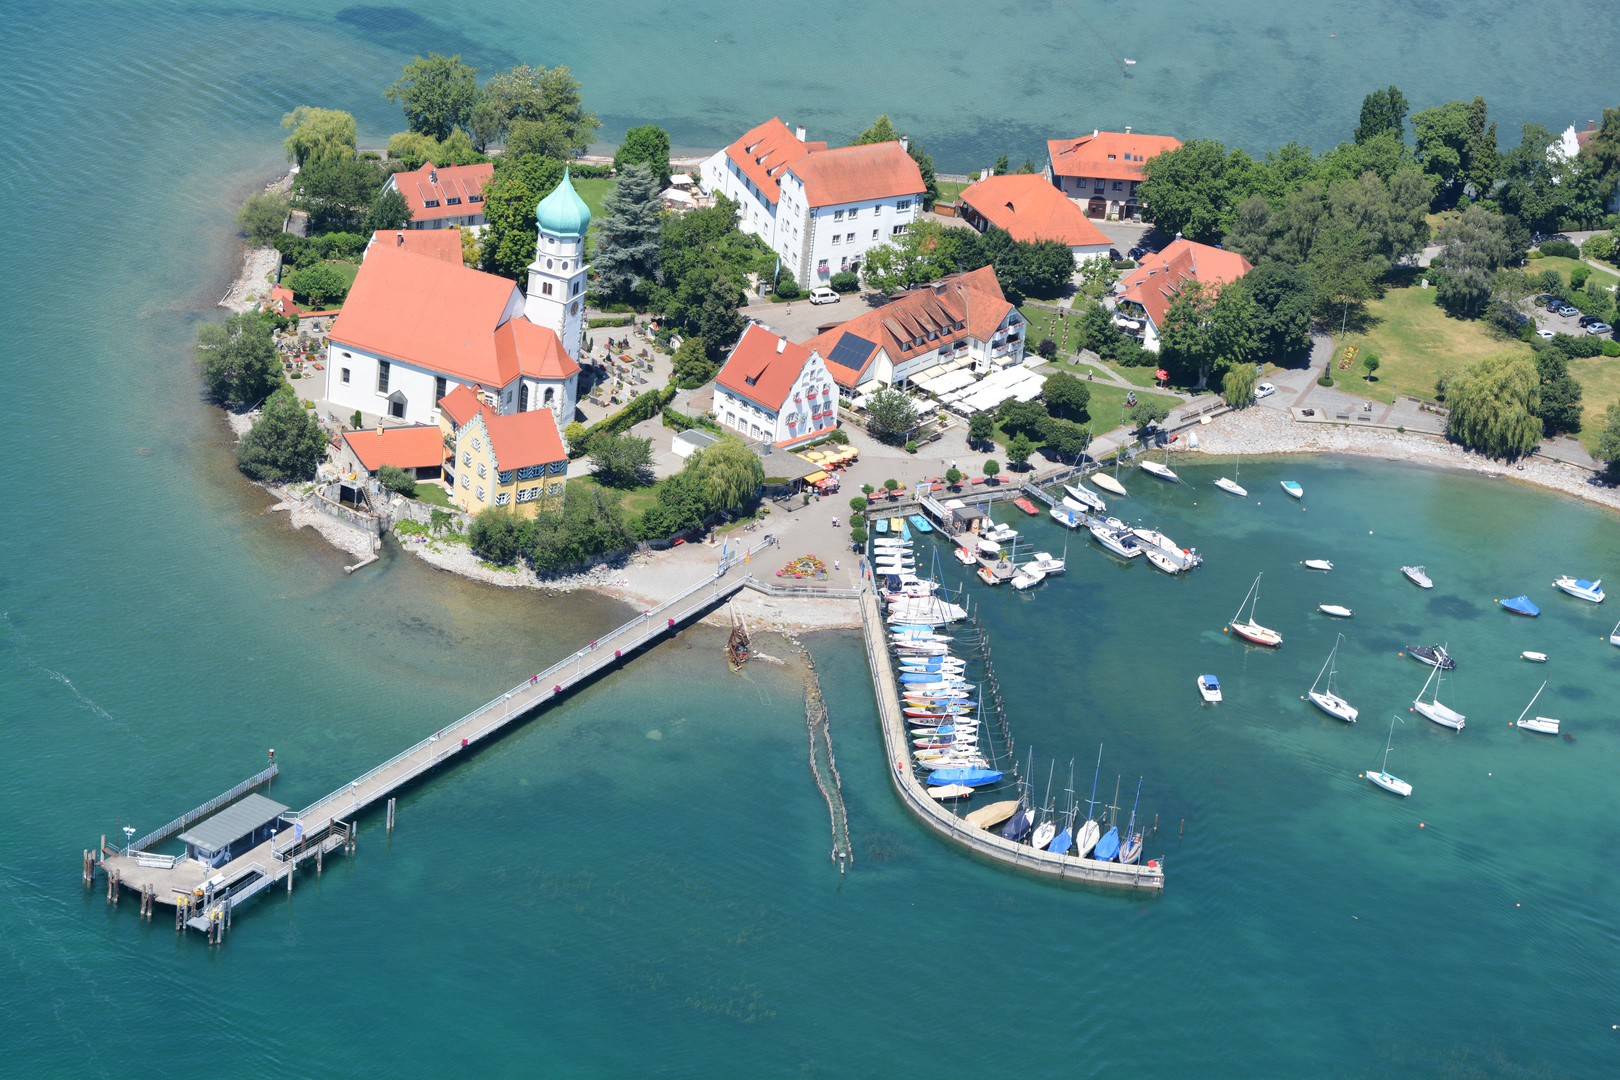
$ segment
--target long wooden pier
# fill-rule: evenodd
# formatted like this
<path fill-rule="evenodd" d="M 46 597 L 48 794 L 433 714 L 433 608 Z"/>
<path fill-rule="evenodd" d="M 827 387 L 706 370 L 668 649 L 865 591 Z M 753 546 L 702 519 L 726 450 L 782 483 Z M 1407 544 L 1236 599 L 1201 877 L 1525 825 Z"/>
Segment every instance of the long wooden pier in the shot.
<path fill-rule="evenodd" d="M 866 592 L 860 600 L 865 643 L 878 704 L 879 718 L 889 762 L 889 777 L 905 806 L 937 833 L 983 857 L 1021 869 L 1065 879 L 1135 889 L 1164 889 L 1163 865 L 1131 865 L 1055 854 L 1012 842 L 992 832 L 971 826 L 936 802 L 917 779 L 911 765 L 911 751 L 887 644 L 887 631 L 874 593 Z"/>
<path fill-rule="evenodd" d="M 769 539 L 725 559 L 715 573 L 599 638 L 293 814 L 283 815 L 290 827 L 215 870 L 183 856 L 154 855 L 143 850 L 272 775 L 270 769 L 122 851 L 101 846 L 99 863 L 108 876 L 108 900 L 116 903 L 120 886 L 141 893 L 142 913 L 150 916 L 156 903 L 175 906 L 177 927 L 190 926 L 220 940 L 229 924 L 232 908 L 282 881 L 289 892 L 298 867 L 313 860 L 319 872 L 327 852 L 355 850 L 355 816 L 417 778 L 446 763 L 595 676 L 649 643 L 655 642 L 752 582 L 746 574 L 727 579 L 727 572 L 773 542 Z M 85 881 L 92 883 L 95 870 L 91 852 L 85 852 Z"/>

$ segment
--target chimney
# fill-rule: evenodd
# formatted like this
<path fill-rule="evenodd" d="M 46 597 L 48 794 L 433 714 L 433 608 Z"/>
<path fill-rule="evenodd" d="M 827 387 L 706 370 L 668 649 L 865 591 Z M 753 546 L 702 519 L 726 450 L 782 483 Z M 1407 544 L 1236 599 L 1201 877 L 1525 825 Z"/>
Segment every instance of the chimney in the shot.
<path fill-rule="evenodd" d="M 437 185 L 437 177 L 436 168 L 430 169 L 430 183 Z"/>
<path fill-rule="evenodd" d="M 1591 133 L 1594 129 L 1594 121 L 1589 120 L 1588 125 L 1587 131 Z"/>
<path fill-rule="evenodd" d="M 992 174 L 992 168 L 983 168 L 981 171 L 979 180 L 983 181 L 989 179 Z"/>
<path fill-rule="evenodd" d="M 1100 133 L 1100 129 L 1095 129 L 1094 127 L 1093 138 L 1097 138 Z"/>
<path fill-rule="evenodd" d="M 909 135 L 902 135 L 899 140 L 903 150 L 909 152 Z"/>
<path fill-rule="evenodd" d="M 1124 130 L 1126 135 L 1129 135 L 1131 132 L 1131 126 L 1127 125 Z"/>
<path fill-rule="evenodd" d="M 795 127 L 795 138 L 802 143 L 806 140 L 806 128 L 801 125 Z"/>
<path fill-rule="evenodd" d="M 404 235 L 403 231 L 397 232 L 397 239 L 396 246 L 403 246 L 404 242 Z"/>
<path fill-rule="evenodd" d="M 776 350 L 776 354 L 781 354 L 784 352 L 787 342 L 785 337 L 780 337 L 777 343 Z"/>

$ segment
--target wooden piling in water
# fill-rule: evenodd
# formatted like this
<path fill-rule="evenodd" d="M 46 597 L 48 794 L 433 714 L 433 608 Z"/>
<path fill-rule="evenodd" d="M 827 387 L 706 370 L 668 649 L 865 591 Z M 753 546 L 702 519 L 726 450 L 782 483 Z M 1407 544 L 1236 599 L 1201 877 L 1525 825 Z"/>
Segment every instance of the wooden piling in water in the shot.
<path fill-rule="evenodd" d="M 388 834 L 391 835 L 394 830 L 396 811 L 396 801 L 394 797 L 389 797 L 387 804 L 387 821 L 386 826 Z"/>

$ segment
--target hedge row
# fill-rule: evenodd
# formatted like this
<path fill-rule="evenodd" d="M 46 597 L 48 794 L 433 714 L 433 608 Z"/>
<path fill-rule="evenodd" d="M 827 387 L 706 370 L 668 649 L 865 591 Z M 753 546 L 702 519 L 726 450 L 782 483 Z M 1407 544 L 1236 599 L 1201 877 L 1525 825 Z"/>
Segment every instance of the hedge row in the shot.
<path fill-rule="evenodd" d="M 673 398 L 677 389 L 673 384 L 662 390 L 648 390 L 631 399 L 624 408 L 587 428 L 582 441 L 587 444 L 595 436 L 601 434 L 620 434 L 637 424 L 658 414 Z"/>

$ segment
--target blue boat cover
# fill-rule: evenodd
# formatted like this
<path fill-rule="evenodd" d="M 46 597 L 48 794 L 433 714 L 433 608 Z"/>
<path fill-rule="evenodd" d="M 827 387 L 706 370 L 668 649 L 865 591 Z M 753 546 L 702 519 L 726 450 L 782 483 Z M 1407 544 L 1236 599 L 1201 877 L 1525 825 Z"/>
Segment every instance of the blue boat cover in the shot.
<path fill-rule="evenodd" d="M 1117 827 L 1111 827 L 1096 844 L 1092 857 L 1099 861 L 1109 861 L 1115 858 L 1118 854 L 1120 846 Z"/>
<path fill-rule="evenodd" d="M 1218 690 L 1219 686 L 1217 676 L 1207 674 L 1202 676 L 1207 687 Z"/>
<path fill-rule="evenodd" d="M 1050 853 L 1066 854 L 1073 845 L 1072 835 L 1070 829 L 1066 827 L 1057 835 L 1047 848 Z"/>
<path fill-rule="evenodd" d="M 900 532 L 903 539 L 907 540 L 911 540 L 911 534 L 909 528 L 902 519 Z"/>
<path fill-rule="evenodd" d="M 880 518 L 875 521 L 874 526 L 875 532 L 879 534 L 886 534 L 889 530 L 887 519 Z"/>
<path fill-rule="evenodd" d="M 1027 809 L 1020 809 L 1007 823 L 1001 831 L 1000 835 L 1004 838 L 1017 842 L 1023 839 L 1031 830 L 1033 823 L 1033 814 Z"/>
<path fill-rule="evenodd" d="M 1590 592 L 1596 588 L 1596 583 L 1583 579 L 1577 579 L 1575 583 L 1576 587 L 1582 590 Z"/>
<path fill-rule="evenodd" d="M 886 587 L 890 589 L 898 589 L 901 583 L 898 575 L 889 574 L 884 577 Z"/>
<path fill-rule="evenodd" d="M 934 786 L 942 786 L 952 784 L 962 784 L 968 786 L 979 786 L 999 782 L 1003 775 L 1001 771 L 982 769 L 958 768 L 935 770 L 929 774 L 928 783 Z"/>
<path fill-rule="evenodd" d="M 962 681 L 960 676 L 949 674 L 942 671 L 919 673 L 905 673 L 900 676 L 901 683 L 920 683 L 924 684 L 941 683 L 948 683 L 953 685 L 960 685 L 966 689 L 973 689 Z"/>
<path fill-rule="evenodd" d="M 1506 600 L 1498 601 L 1500 605 L 1507 609 L 1524 615 L 1533 616 L 1539 615 L 1539 608 L 1524 595 Z"/>
<path fill-rule="evenodd" d="M 933 527 L 923 515 L 911 515 L 908 519 L 909 523 L 919 531 L 925 533 L 933 531 Z"/>

